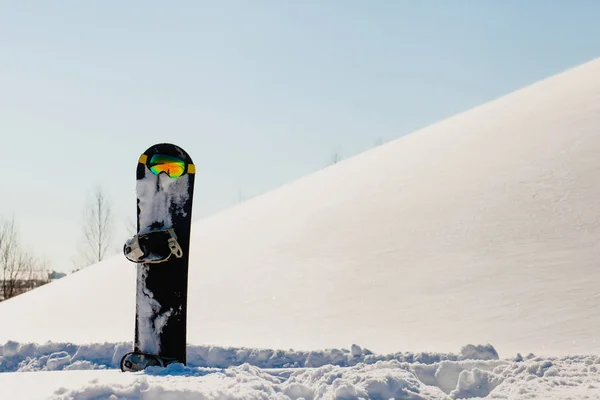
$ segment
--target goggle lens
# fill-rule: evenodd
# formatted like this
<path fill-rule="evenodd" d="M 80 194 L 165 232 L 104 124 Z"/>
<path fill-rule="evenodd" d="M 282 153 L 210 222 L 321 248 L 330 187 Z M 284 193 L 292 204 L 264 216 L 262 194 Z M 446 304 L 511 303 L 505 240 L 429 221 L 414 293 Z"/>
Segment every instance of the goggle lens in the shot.
<path fill-rule="evenodd" d="M 175 178 L 179 177 L 185 173 L 186 166 L 184 161 L 176 157 L 166 155 L 156 154 L 151 157 L 148 166 L 152 173 L 158 175 L 163 172 L 167 174 L 170 178 Z"/>

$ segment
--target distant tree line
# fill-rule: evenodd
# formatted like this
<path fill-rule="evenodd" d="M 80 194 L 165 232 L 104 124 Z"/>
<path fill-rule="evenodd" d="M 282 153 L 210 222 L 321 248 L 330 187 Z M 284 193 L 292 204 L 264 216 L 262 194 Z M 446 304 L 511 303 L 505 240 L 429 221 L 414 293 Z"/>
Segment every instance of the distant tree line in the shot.
<path fill-rule="evenodd" d="M 15 225 L 14 219 L 7 219 L 0 216 L 0 301 L 8 299 L 33 288 L 47 283 L 49 279 L 46 267 L 46 263 L 39 260 L 30 252 L 24 249 L 21 245 Z"/>
<path fill-rule="evenodd" d="M 18 234 L 14 218 L 8 219 L 0 215 L 0 301 L 6 300 L 47 283 L 52 280 L 64 277 L 64 273 L 49 270 L 47 261 L 42 261 L 35 257 L 33 253 L 23 247 Z M 112 241 L 112 232 L 113 220 L 110 204 L 102 188 L 97 187 L 88 198 L 83 210 L 82 219 L 82 238 L 75 261 L 76 267 L 74 272 L 103 260 L 109 251 Z"/>

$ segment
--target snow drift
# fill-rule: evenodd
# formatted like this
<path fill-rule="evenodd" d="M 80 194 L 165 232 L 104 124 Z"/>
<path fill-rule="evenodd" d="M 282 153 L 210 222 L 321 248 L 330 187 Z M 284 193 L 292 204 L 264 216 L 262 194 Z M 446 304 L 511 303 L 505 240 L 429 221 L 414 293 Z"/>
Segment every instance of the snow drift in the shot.
<path fill-rule="evenodd" d="M 502 357 L 520 352 L 553 355 L 599 353 L 600 343 L 595 339 L 600 327 L 600 201 L 600 60 L 595 60 L 322 170 L 211 217 L 193 223 L 191 239 L 188 332 L 190 344 L 304 349 L 334 348 L 358 342 L 376 352 L 413 351 L 455 351 L 465 343 L 493 344 Z M 121 255 L 0 304 L 0 342 L 120 342 L 133 340 L 135 270 Z M 483 372 L 472 373 L 465 382 L 482 379 Z"/>
<path fill-rule="evenodd" d="M 413 353 L 375 354 L 356 346 L 351 349 L 303 352 L 244 348 L 227 348 L 211 346 L 189 346 L 189 365 L 173 364 L 165 368 L 151 367 L 140 373 L 122 373 L 116 369 L 122 351 L 130 347 L 131 343 L 111 343 L 76 345 L 69 343 L 50 343 L 42 344 L 8 342 L 0 349 L 0 394 L 12 398 L 43 399 L 163 399 L 167 398 L 188 399 L 377 399 L 444 400 L 480 397 L 501 399 L 550 398 L 588 398 L 600 394 L 600 358 L 593 356 L 547 358 L 531 356 L 500 360 L 491 346 L 464 346 L 459 354 Z"/>

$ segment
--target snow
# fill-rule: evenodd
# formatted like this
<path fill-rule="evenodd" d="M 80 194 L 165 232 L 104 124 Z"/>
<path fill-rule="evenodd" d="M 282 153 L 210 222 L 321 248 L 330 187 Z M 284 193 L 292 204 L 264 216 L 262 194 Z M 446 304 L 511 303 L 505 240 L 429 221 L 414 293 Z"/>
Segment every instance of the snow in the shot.
<path fill-rule="evenodd" d="M 431 364 L 444 361 L 485 360 L 499 360 L 492 346 L 477 346 L 481 351 L 477 353 L 472 352 L 473 345 L 463 346 L 459 354 L 447 353 L 419 353 L 401 352 L 385 354 L 376 354 L 367 349 L 358 354 L 346 349 L 331 349 L 306 351 L 288 350 L 279 350 L 264 348 L 245 348 L 193 345 L 187 345 L 188 366 L 226 368 L 247 363 L 264 369 L 275 368 L 315 368 L 331 364 L 343 367 L 354 366 L 362 363 L 371 364 L 383 361 L 396 361 L 407 363 Z M 76 364 L 85 364 L 95 369 L 106 368 L 118 368 L 121 357 L 131 346 L 131 342 L 113 343 L 92 343 L 81 345 L 66 343 L 49 342 L 42 344 L 10 341 L 0 347 L 0 372 L 55 370 L 63 368 L 49 368 L 48 360 L 62 359 L 69 361 L 62 365 L 72 366 Z"/>
<path fill-rule="evenodd" d="M 138 205 L 141 233 L 145 233 L 155 228 L 157 222 L 161 224 L 160 228 L 169 228 L 173 225 L 167 205 L 173 203 L 178 209 L 180 213 L 188 199 L 189 175 L 184 175 L 174 181 L 165 174 L 156 176 L 145 166 L 145 178 L 136 181 L 136 195 L 140 200 Z M 156 190 L 157 185 L 160 185 L 161 191 Z"/>
<path fill-rule="evenodd" d="M 156 327 L 153 323 L 153 316 L 160 311 L 160 305 L 153 297 L 153 293 L 145 288 L 145 286 L 138 285 L 137 288 L 137 297 L 144 300 L 137 303 L 137 311 L 139 314 L 139 329 L 140 343 L 146 353 L 158 354 L 160 346 L 160 339 L 159 335 L 162 330 L 162 327 Z M 145 282 L 149 267 L 141 265 L 137 267 L 138 281 Z"/>
<path fill-rule="evenodd" d="M 186 215 L 184 209 L 189 199 L 189 183 L 190 175 L 184 175 L 176 179 L 172 179 L 166 174 L 154 175 L 148 167 L 144 166 L 144 179 L 136 179 L 136 187 L 139 227 L 139 233 L 147 233 L 155 229 L 161 229 L 172 228 L 172 213 Z M 147 277 L 152 267 L 140 264 L 136 266 L 137 270 L 137 289 L 136 308 L 138 315 L 138 341 L 135 348 L 140 351 L 157 355 L 161 346 L 161 334 L 163 329 L 168 323 L 170 318 L 179 314 L 179 310 L 169 309 L 157 315 L 161 308 L 160 302 L 156 300 L 154 294 L 147 285 Z"/>
<path fill-rule="evenodd" d="M 188 365 L 127 375 L 115 370 L 121 355 L 131 348 L 135 317 L 135 267 L 120 255 L 0 304 L 2 356 L 0 369 L 0 398 L 281 398 L 400 398 L 421 399 L 486 398 L 509 399 L 599 398 L 600 308 L 600 201 L 600 58 L 337 164 L 206 219 L 196 220 L 192 226 L 188 314 Z"/>
<path fill-rule="evenodd" d="M 73 345 L 69 343 L 50 343 L 42 344 L 7 342 L 0 350 L 0 395 L 31 399 L 169 399 L 221 399 L 355 399 L 359 398 L 382 399 L 417 399 L 512 398 L 593 398 L 600 395 L 600 356 L 537 357 L 533 355 L 511 359 L 499 359 L 492 346 L 464 346 L 459 354 L 429 353 L 372 354 L 368 351 L 357 354 L 347 349 L 331 349 L 311 352 L 279 351 L 268 349 L 226 348 L 210 346 L 189 346 L 189 365 L 173 364 L 165 368 L 151 367 L 140 373 L 123 373 L 117 370 L 120 355 L 131 343 Z"/>

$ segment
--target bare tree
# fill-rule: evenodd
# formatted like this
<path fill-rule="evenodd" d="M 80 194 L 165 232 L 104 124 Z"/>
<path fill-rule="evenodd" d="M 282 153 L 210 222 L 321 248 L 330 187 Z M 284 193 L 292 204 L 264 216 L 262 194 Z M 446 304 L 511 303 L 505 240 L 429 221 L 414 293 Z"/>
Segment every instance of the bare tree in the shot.
<path fill-rule="evenodd" d="M 111 244 L 112 238 L 112 216 L 110 204 L 101 187 L 97 187 L 92 193 L 92 197 L 87 203 L 83 215 L 83 235 L 85 242 L 81 252 L 82 259 L 86 266 L 103 260 Z"/>
<path fill-rule="evenodd" d="M 338 163 L 341 159 L 340 153 L 338 151 L 334 151 L 331 156 L 331 164 L 335 164 Z"/>
<path fill-rule="evenodd" d="M 19 265 L 17 258 L 18 258 L 17 243 L 17 237 L 14 222 L 14 220 L 0 220 L 0 264 L 2 275 L 2 295 L 4 300 L 14 296 L 16 281 Z"/>
<path fill-rule="evenodd" d="M 50 282 L 50 273 L 49 264 L 47 260 L 41 260 L 31 257 L 31 263 L 30 267 L 26 269 L 26 279 L 29 284 L 29 289 L 32 289 L 36 287 Z"/>
<path fill-rule="evenodd" d="M 23 251 L 20 247 L 16 230 L 14 220 L 0 219 L 0 259 L 1 287 L 0 287 L 2 299 L 6 300 L 41 284 L 47 283 L 47 278 L 41 268 L 44 264 L 41 264 L 28 252 Z"/>

